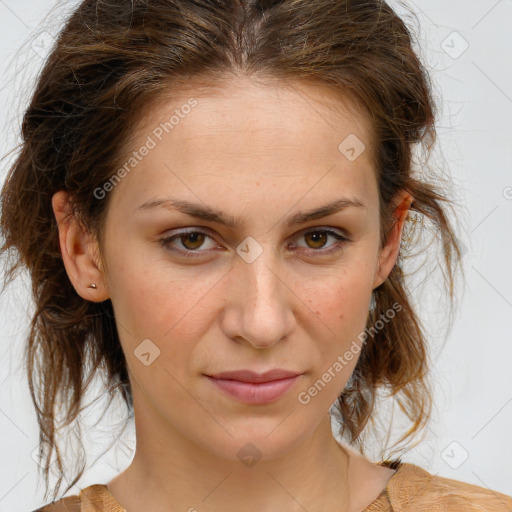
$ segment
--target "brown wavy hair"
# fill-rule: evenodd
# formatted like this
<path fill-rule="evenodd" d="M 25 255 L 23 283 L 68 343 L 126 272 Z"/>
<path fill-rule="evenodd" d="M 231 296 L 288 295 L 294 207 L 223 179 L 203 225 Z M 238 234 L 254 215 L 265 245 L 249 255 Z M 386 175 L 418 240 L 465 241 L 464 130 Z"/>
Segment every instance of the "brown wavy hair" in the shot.
<path fill-rule="evenodd" d="M 129 413 L 133 414 L 132 397 L 123 353 L 110 300 L 99 303 L 84 300 L 76 292 L 67 275 L 60 252 L 58 230 L 50 202 L 54 193 L 63 189 L 70 194 L 77 220 L 100 240 L 110 197 L 99 201 L 92 192 L 110 179 L 122 163 L 125 145 L 143 112 L 187 83 L 207 88 L 237 75 L 267 77 L 286 83 L 302 81 L 325 85 L 338 93 L 340 100 L 350 98 L 372 122 L 372 146 L 379 189 L 382 244 L 386 241 L 393 223 L 393 200 L 402 189 L 408 191 L 414 198 L 403 235 L 407 240 L 388 279 L 374 291 L 375 306 L 368 316 L 368 328 L 397 303 L 403 307 L 395 319 L 367 339 L 355 371 L 336 404 L 342 419 L 340 435 L 364 453 L 363 432 L 371 423 L 380 389 L 394 397 L 411 424 L 401 441 L 422 430 L 431 412 L 431 395 L 427 377 L 428 357 L 426 334 L 414 307 L 403 266 L 411 247 L 419 247 L 429 231 L 441 242 L 440 261 L 447 295 L 453 303 L 455 277 L 462 257 L 449 212 L 454 207 L 441 180 L 423 164 L 421 178 L 413 164 L 415 147 L 430 155 L 436 139 L 436 109 L 431 78 L 414 47 L 414 33 L 384 0 L 85 0 L 70 14 L 40 74 L 22 123 L 22 140 L 1 192 L 1 254 L 7 254 L 4 288 L 23 267 L 29 271 L 35 308 L 25 348 L 28 382 L 40 429 L 39 457 L 45 456 L 46 498 L 48 495 L 50 459 L 54 450 L 60 475 L 52 499 L 56 498 L 65 472 L 57 435 L 57 416 L 66 427 L 79 418 L 84 391 L 98 369 L 105 374 L 108 391 L 120 393 Z M 83 474 L 84 467 L 68 480 L 68 491 Z M 426 220 L 433 229 L 414 229 Z"/>

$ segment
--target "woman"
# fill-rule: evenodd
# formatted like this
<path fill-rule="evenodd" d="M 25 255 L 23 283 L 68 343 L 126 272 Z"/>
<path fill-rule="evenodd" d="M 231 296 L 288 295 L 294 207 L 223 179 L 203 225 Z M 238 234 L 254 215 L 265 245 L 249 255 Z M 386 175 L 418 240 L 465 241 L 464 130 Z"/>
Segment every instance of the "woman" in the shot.
<path fill-rule="evenodd" d="M 171 0 L 109 3 L 87 0 L 80 4 L 62 31 L 42 73 L 23 122 L 23 145 L 2 192 L 3 252 L 15 248 L 19 256 L 6 273 L 11 279 L 22 264 L 30 270 L 37 307 L 27 345 L 28 378 L 41 430 L 41 453 L 47 457 L 45 476 L 54 450 L 61 478 L 65 474 L 56 434 L 57 407 L 68 425 L 77 418 L 86 384 L 101 364 L 111 392 L 119 388 L 136 424 L 137 446 L 131 466 L 108 483 L 89 486 L 76 495 L 58 499 L 60 478 L 51 503 L 39 510 L 168 511 L 282 510 L 293 511 L 511 511 L 512 499 L 497 492 L 432 475 L 397 458 L 374 463 L 364 456 L 363 434 L 373 418 L 379 392 L 395 398 L 412 424 L 401 440 L 409 440 L 425 426 L 430 410 L 425 333 L 410 301 L 402 267 L 406 253 L 401 238 L 414 239 L 404 225 L 417 217 L 431 222 L 441 239 L 449 296 L 461 254 L 446 210 L 451 205 L 441 190 L 417 177 L 411 161 L 417 143 L 429 150 L 435 141 L 434 108 L 427 73 L 413 50 L 409 29 L 384 1 L 326 1 Z M 340 416 L 342 443 L 332 436 L 330 411 L 333 403 Z M 69 490 L 82 473 L 69 478 Z"/>

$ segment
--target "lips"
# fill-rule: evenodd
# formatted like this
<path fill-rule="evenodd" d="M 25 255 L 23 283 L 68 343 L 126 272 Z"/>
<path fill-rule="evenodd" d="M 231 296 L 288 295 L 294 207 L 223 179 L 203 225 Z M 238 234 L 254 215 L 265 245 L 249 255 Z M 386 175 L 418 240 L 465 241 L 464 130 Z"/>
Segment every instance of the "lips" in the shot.
<path fill-rule="evenodd" d="M 274 369 L 263 373 L 259 373 L 249 370 L 240 370 L 220 373 L 206 376 L 214 385 L 224 393 L 237 400 L 246 404 L 253 405 L 262 405 L 276 401 L 288 391 L 300 377 L 301 373 L 280 369 Z"/>
<path fill-rule="evenodd" d="M 298 372 L 290 371 L 282 369 L 273 369 L 263 373 L 259 373 L 249 370 L 240 370 L 220 373 L 212 375 L 208 375 L 214 378 L 228 380 L 235 380 L 245 382 L 254 383 L 269 382 L 294 377 L 301 374 Z"/>

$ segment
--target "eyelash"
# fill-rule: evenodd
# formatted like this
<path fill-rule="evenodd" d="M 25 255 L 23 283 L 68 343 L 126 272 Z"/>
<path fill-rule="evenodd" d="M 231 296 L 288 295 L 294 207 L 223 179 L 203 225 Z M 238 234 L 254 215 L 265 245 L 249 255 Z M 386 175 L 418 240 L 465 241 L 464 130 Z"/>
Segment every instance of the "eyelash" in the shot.
<path fill-rule="evenodd" d="M 209 233 L 199 230 L 190 230 L 188 231 L 182 231 L 171 236 L 166 237 L 159 240 L 160 245 L 170 252 L 189 258 L 197 258 L 210 251 L 190 250 L 180 250 L 170 246 L 173 241 L 185 235 L 194 234 L 200 234 L 205 235 L 210 238 L 212 238 Z M 334 237 L 338 241 L 327 250 L 317 249 L 312 249 L 306 250 L 307 255 L 317 254 L 322 255 L 329 255 L 340 250 L 351 241 L 338 232 L 330 229 L 326 229 L 318 228 L 319 229 L 310 230 L 303 233 L 302 236 L 313 233 L 325 233 Z"/>

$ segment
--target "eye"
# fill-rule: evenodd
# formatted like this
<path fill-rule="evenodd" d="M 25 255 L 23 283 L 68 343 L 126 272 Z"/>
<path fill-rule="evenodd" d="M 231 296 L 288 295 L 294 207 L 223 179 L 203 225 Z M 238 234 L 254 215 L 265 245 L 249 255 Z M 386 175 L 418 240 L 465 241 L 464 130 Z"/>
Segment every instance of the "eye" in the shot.
<path fill-rule="evenodd" d="M 207 251 L 197 251 L 203 245 L 206 238 L 213 240 L 208 233 L 198 230 L 190 230 L 188 231 L 182 231 L 178 233 L 160 240 L 160 245 L 164 247 L 171 252 L 188 257 L 197 257 L 200 253 L 209 252 Z M 183 247 L 178 249 L 171 244 L 177 240 Z"/>
<path fill-rule="evenodd" d="M 319 228 L 318 229 L 307 231 L 300 236 L 309 241 L 308 242 L 309 246 L 306 252 L 308 254 L 329 254 L 338 251 L 351 241 L 339 232 L 331 229 Z M 325 244 L 329 237 L 335 238 L 335 242 L 329 246 L 328 250 L 324 250 Z"/>
<path fill-rule="evenodd" d="M 204 244 L 207 239 L 214 241 L 212 237 L 206 232 L 196 229 L 191 229 L 186 231 L 182 231 L 173 235 L 164 238 L 159 241 L 160 245 L 169 251 L 178 255 L 193 258 L 197 258 L 204 254 L 208 254 L 211 250 L 199 250 Z M 305 252 L 309 255 L 323 255 L 330 254 L 337 251 L 351 241 L 340 232 L 330 229 L 318 228 L 301 233 L 295 238 L 304 238 L 307 242 L 309 246 Z M 329 237 L 333 238 L 336 241 L 325 249 L 324 248 Z M 173 245 L 177 241 L 182 247 L 177 247 Z M 216 246 L 212 246 L 211 249 Z"/>

